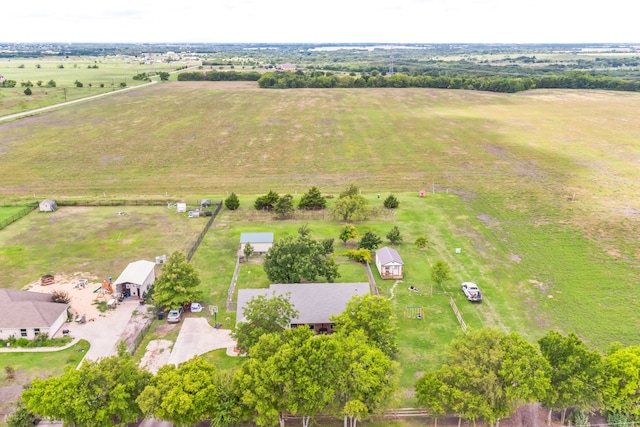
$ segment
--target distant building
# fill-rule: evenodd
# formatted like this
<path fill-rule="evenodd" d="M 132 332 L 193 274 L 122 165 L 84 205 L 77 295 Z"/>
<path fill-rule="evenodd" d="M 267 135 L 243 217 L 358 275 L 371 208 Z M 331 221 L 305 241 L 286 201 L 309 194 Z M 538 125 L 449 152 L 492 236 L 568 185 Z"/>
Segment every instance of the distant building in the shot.
<path fill-rule="evenodd" d="M 384 247 L 377 250 L 375 256 L 375 263 L 382 279 L 403 279 L 403 260 L 395 249 L 387 247 Z"/>
<path fill-rule="evenodd" d="M 57 203 L 54 201 L 49 199 L 45 199 L 39 203 L 39 208 L 40 212 L 52 212 L 56 210 L 57 208 Z"/>
<path fill-rule="evenodd" d="M 238 251 L 238 257 L 244 257 L 244 248 L 246 244 L 250 244 L 253 249 L 252 253 L 257 254 L 263 254 L 267 253 L 269 249 L 273 246 L 274 240 L 274 232 L 242 232 L 240 238 L 240 247 Z"/>
<path fill-rule="evenodd" d="M 294 71 L 297 69 L 296 65 L 290 63 L 286 63 L 284 64 L 276 64 L 275 68 L 279 70 L 286 71 Z"/>
<path fill-rule="evenodd" d="M 143 260 L 139 260 L 128 264 L 128 265 L 114 282 L 116 292 L 122 297 L 136 296 L 141 297 L 148 292 L 155 281 L 156 278 L 155 273 L 155 262 Z"/>

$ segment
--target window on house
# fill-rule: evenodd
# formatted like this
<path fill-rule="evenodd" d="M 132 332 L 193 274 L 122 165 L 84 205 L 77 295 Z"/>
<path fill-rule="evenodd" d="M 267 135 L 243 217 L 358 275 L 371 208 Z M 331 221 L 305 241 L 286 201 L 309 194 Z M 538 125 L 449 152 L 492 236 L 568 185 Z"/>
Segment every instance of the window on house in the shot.
<path fill-rule="evenodd" d="M 314 330 L 315 328 L 316 327 L 312 324 L 313 325 L 309 325 L 309 329 Z"/>
<path fill-rule="evenodd" d="M 21 338 L 22 337 L 27 337 L 27 330 L 25 329 L 20 329 Z"/>
<path fill-rule="evenodd" d="M 37 336 L 40 334 L 40 329 L 38 328 L 34 328 L 34 335 Z"/>

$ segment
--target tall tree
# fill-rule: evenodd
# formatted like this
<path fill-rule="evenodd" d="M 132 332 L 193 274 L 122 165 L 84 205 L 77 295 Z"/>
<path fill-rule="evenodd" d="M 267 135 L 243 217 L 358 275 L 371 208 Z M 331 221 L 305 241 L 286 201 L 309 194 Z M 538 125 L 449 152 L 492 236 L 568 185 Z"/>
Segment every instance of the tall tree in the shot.
<path fill-rule="evenodd" d="M 431 277 L 434 282 L 440 287 L 445 281 L 451 280 L 451 273 L 449 265 L 443 260 L 438 260 L 432 265 L 431 270 Z"/>
<path fill-rule="evenodd" d="M 277 193 L 273 191 L 269 191 L 266 195 L 261 196 L 256 199 L 254 203 L 255 210 L 273 210 L 278 201 L 281 197 Z"/>
<path fill-rule="evenodd" d="M 368 344 L 363 330 L 359 330 L 347 335 L 341 333 L 331 336 L 338 340 L 338 354 L 336 370 L 337 374 L 335 400 L 333 406 L 335 414 L 344 416 L 344 427 L 356 427 L 358 421 L 377 410 L 384 408 L 397 390 L 398 366 L 376 346 Z"/>
<path fill-rule="evenodd" d="M 395 245 L 402 242 L 403 240 L 398 227 L 394 226 L 389 232 L 386 236 L 389 241 L 392 245 Z"/>
<path fill-rule="evenodd" d="M 584 342 L 574 333 L 564 336 L 557 332 L 551 331 L 538 341 L 542 356 L 549 362 L 551 368 L 550 375 L 551 385 L 549 392 L 542 400 L 543 405 L 549 409 L 549 425 L 551 421 L 551 413 L 553 409 L 561 410 L 561 423 L 564 424 L 566 411 L 570 406 L 586 412 L 590 412 L 599 407 L 601 402 L 601 392 L 603 380 L 603 369 L 602 356 L 597 352 L 588 350 Z"/>
<path fill-rule="evenodd" d="M 603 400 L 604 408 L 610 417 L 612 416 L 620 420 L 633 421 L 640 421 L 640 346 L 630 346 L 628 347 L 622 347 L 608 354 L 604 359 L 604 373 Z"/>
<path fill-rule="evenodd" d="M 245 260 L 248 260 L 249 258 L 252 254 L 254 250 L 254 249 L 250 243 L 248 241 L 243 248 L 243 253 Z"/>
<path fill-rule="evenodd" d="M 378 248 L 382 243 L 382 239 L 378 235 L 371 231 L 367 231 L 363 236 L 358 245 L 358 249 L 367 249 L 372 251 Z"/>
<path fill-rule="evenodd" d="M 186 261 L 186 257 L 179 251 L 172 253 L 162 268 L 162 274 L 154 284 L 153 299 L 156 306 L 168 308 L 174 308 L 193 301 L 200 299 L 200 291 L 197 289 L 200 284 L 200 280 L 194 266 Z"/>
<path fill-rule="evenodd" d="M 262 295 L 252 298 L 247 304 L 242 313 L 242 321 L 238 323 L 232 331 L 232 336 L 237 342 L 237 347 L 241 352 L 246 353 L 256 344 L 262 335 L 274 332 L 282 333 L 289 325 L 291 319 L 295 318 L 300 314 L 294 308 L 290 301 L 288 296 L 278 295 L 274 294 L 268 297 Z"/>
<path fill-rule="evenodd" d="M 399 204 L 399 202 L 397 198 L 392 194 L 385 199 L 383 203 L 384 207 L 388 208 L 389 209 L 394 209 L 398 208 Z"/>
<path fill-rule="evenodd" d="M 313 186 L 306 192 L 308 193 L 303 194 L 298 205 L 298 208 L 308 210 L 324 209 L 326 206 L 326 199 L 322 195 L 317 187 Z"/>
<path fill-rule="evenodd" d="M 289 194 L 285 194 L 285 195 L 279 198 L 274 207 L 274 211 L 278 216 L 282 218 L 290 216 L 294 211 L 293 196 Z"/>
<path fill-rule="evenodd" d="M 236 210 L 239 208 L 240 204 L 238 196 L 233 192 L 225 199 L 224 203 L 226 208 L 230 210 Z"/>
<path fill-rule="evenodd" d="M 265 272 L 272 283 L 299 283 L 303 280 L 313 281 L 320 277 L 324 277 L 329 282 L 334 281 L 340 275 L 334 267 L 335 263 L 330 253 L 326 253 L 327 249 L 322 243 L 309 237 L 297 236 L 287 236 L 275 242 L 265 256 L 263 265 Z"/>
<path fill-rule="evenodd" d="M 343 221 L 359 221 L 366 218 L 366 209 L 368 204 L 366 199 L 361 195 L 358 187 L 352 184 L 344 191 L 340 195 L 336 201 L 331 211 L 334 218 L 340 219 Z"/>
<path fill-rule="evenodd" d="M 371 295 L 356 295 L 348 302 L 344 312 L 336 316 L 332 316 L 331 319 L 335 324 L 335 330 L 341 334 L 348 335 L 355 333 L 359 330 L 363 332 L 367 343 L 378 348 L 387 356 L 392 357 L 398 352 L 397 332 L 396 319 L 393 313 L 393 308 L 391 300 L 379 296 Z"/>
<path fill-rule="evenodd" d="M 150 381 L 151 374 L 138 368 L 132 357 L 126 354 L 119 355 L 94 361 L 85 361 L 79 369 L 67 369 L 62 376 L 45 379 L 35 379 L 23 393 L 22 399 L 27 409 L 42 416 L 63 421 L 68 424 L 81 425 L 102 426 L 125 425 L 138 419 L 141 412 L 135 400 Z"/>
<path fill-rule="evenodd" d="M 167 421 L 179 426 L 189 426 L 212 417 L 216 411 L 216 406 L 220 393 L 217 386 L 217 374 L 215 366 L 200 357 L 196 356 L 178 367 L 171 364 L 163 366 L 137 399 L 136 401 L 145 415 Z"/>

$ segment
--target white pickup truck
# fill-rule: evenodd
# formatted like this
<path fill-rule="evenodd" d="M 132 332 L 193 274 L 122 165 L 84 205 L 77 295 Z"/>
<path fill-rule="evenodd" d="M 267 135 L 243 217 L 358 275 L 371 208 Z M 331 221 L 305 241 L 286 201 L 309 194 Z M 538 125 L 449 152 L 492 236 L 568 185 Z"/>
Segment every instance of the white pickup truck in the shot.
<path fill-rule="evenodd" d="M 475 283 L 469 282 L 464 282 L 461 287 L 468 301 L 477 302 L 482 301 L 482 295 L 478 287 Z"/>

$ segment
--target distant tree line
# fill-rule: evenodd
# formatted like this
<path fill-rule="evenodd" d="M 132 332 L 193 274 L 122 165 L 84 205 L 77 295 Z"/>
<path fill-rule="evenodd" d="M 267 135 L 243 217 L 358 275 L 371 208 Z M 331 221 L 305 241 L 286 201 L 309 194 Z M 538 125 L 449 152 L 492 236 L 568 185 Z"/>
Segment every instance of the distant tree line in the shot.
<path fill-rule="evenodd" d="M 217 71 L 212 71 L 204 72 L 197 71 L 193 72 L 186 72 L 178 74 L 178 81 L 258 81 L 262 75 L 257 72 L 248 72 L 226 71 L 221 72 Z"/>
<path fill-rule="evenodd" d="M 258 79 L 259 87 L 264 88 L 388 88 L 406 88 L 411 87 L 478 90 L 495 92 L 512 93 L 538 88 L 591 89 L 601 89 L 627 91 L 640 91 L 640 85 L 638 81 L 606 76 L 596 76 L 586 72 L 574 71 L 561 75 L 521 77 L 486 76 L 468 75 L 449 73 L 444 74 L 434 73 L 410 76 L 406 74 L 399 73 L 391 75 L 374 74 L 357 76 L 349 75 L 339 75 L 316 71 L 304 73 L 300 71 L 292 72 L 285 72 L 278 71 L 265 73 Z"/>

